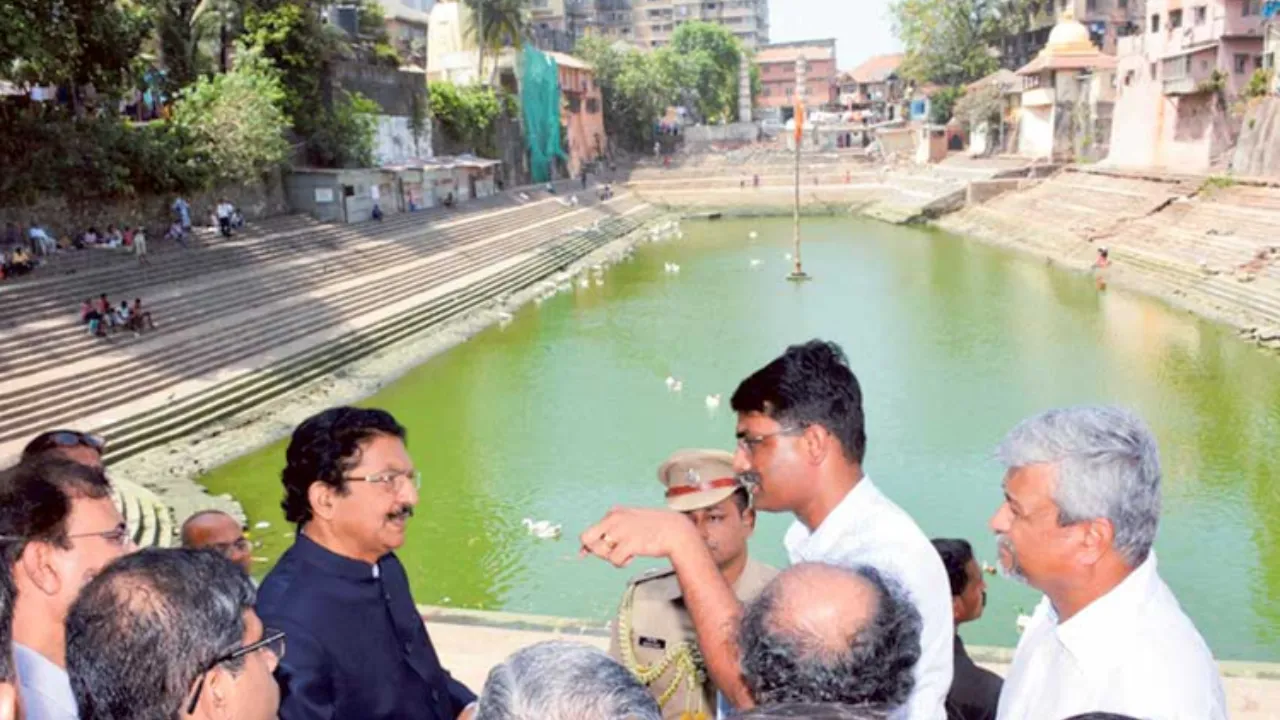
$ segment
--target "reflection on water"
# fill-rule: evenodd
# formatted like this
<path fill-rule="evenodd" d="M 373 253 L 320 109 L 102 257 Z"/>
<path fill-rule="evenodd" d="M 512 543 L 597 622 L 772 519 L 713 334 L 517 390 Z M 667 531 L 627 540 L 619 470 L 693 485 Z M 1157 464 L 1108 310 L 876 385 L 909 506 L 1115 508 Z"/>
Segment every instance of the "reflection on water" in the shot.
<path fill-rule="evenodd" d="M 986 560 L 996 559 L 986 523 L 999 501 L 1000 470 L 990 451 L 1014 422 L 1053 405 L 1104 402 L 1132 406 L 1150 422 L 1161 443 L 1166 472 L 1164 520 L 1157 546 L 1162 572 L 1220 657 L 1280 661 L 1280 551 L 1280 496 L 1272 483 L 1280 456 L 1280 362 L 1236 340 L 1230 332 L 1141 297 L 1095 290 L 1091 279 L 968 241 L 852 219 L 806 221 L 806 267 L 817 279 L 801 287 L 785 282 L 790 223 L 758 220 L 686 225 L 685 241 L 643 248 L 634 261 L 609 270 L 605 284 L 563 294 L 427 363 L 367 402 L 391 410 L 409 429 L 409 449 L 427 478 L 403 557 L 419 602 L 599 618 L 611 616 L 629 574 L 576 556 L 575 534 L 614 504 L 660 504 L 656 466 L 673 448 L 732 446 L 733 422 L 727 399 L 740 379 L 791 343 L 820 335 L 843 343 L 863 384 L 869 427 L 868 473 L 932 535 L 968 537 Z M 259 554 L 274 558 L 291 542 L 279 509 L 282 444 L 216 469 L 205 481 L 214 492 L 233 492 L 254 521 L 270 520 Z M 969 642 L 1013 645 L 1014 617 L 1034 605 L 1036 593 L 1003 580 L 993 580 L 987 615 L 963 630 Z M 751 551 L 768 562 L 784 564 L 781 540 L 788 518 L 763 516 Z M 520 526 L 524 517 L 564 523 L 564 540 L 537 541 Z M 683 379 L 683 393 L 670 393 L 663 381 L 670 374 Z M 727 398 L 718 410 L 708 410 L 703 397 L 718 393 Z M 680 263 L 680 275 L 664 274 L 663 262 Z"/>

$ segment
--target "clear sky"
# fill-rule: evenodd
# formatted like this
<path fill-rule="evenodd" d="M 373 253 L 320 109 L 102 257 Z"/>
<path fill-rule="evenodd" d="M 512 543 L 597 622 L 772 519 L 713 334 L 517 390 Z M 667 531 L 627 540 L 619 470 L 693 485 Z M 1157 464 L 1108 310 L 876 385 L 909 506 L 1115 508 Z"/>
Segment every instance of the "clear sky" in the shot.
<path fill-rule="evenodd" d="M 848 71 L 872 55 L 900 52 L 900 45 L 892 33 L 888 13 L 889 0 L 770 0 L 770 42 L 784 42 L 835 37 L 837 41 L 838 68 Z"/>

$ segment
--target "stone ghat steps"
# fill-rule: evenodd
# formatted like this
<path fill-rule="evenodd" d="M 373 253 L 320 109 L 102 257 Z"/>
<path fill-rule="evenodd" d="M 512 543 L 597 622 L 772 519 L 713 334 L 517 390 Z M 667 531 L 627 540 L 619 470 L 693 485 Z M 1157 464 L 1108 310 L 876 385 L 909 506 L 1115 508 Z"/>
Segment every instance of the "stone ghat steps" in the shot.
<path fill-rule="evenodd" d="M 348 234 L 325 249 L 309 251 L 303 259 L 284 258 L 289 263 L 265 263 L 260 272 L 254 268 L 221 273 L 200 287 L 182 287 L 174 294 L 148 300 L 148 309 L 162 326 L 165 334 L 311 290 L 319 283 L 336 281 L 394 261 L 406 261 L 486 238 L 507 228 L 527 226 L 569 211 L 555 202 L 533 204 L 502 215 L 491 213 L 450 223 L 381 225 L 363 226 L 361 234 Z M 48 368 L 103 352 L 104 340 L 90 336 L 73 317 L 53 326 L 45 324 L 18 334 L 0 355 L 0 382 L 17 373 L 28 376 Z M 141 352 L 155 336 L 150 332 L 136 339 L 125 333 L 115 333 L 110 340 L 110 347 L 137 347 Z"/>
<path fill-rule="evenodd" d="M 174 544 L 175 534 L 174 522 L 171 510 L 156 494 L 146 488 L 123 479 L 112 479 L 112 498 L 125 521 L 130 537 L 137 547 L 169 547 Z"/>
<path fill-rule="evenodd" d="M 371 325 L 349 333 L 330 343 L 321 343 L 232 380 L 118 422 L 94 428 L 111 439 L 106 458 L 111 463 L 185 436 L 200 427 L 238 414 L 325 377 L 341 367 L 397 343 L 428 333 L 443 323 L 533 285 L 610 242 L 635 231 L 657 214 L 653 208 L 641 204 L 632 206 L 627 214 L 607 219 L 596 228 L 539 247 L 527 259 L 454 292 L 444 294 Z"/>
<path fill-rule="evenodd" d="M 265 220 L 237 233 L 230 239 L 220 237 L 200 243 L 189 243 L 189 249 L 183 250 L 174 244 L 171 251 L 158 253 L 148 252 L 148 258 L 153 262 L 150 268 L 140 266 L 133 255 L 111 253 L 113 257 L 110 262 L 100 262 L 85 268 L 66 268 L 60 262 L 71 256 L 104 252 L 99 250 L 65 251 L 53 257 L 48 264 L 39 268 L 33 273 L 0 285 L 0 297 L 23 301 L 48 295 L 53 289 L 85 284 L 90 282 L 107 283 L 119 278 L 140 278 L 160 276 L 164 269 L 180 263 L 189 256 L 226 253 L 229 249 L 252 245 L 272 236 L 278 237 L 290 233 L 301 232 L 318 227 L 318 223 L 300 215 L 290 215 Z M 0 324 L 8 320 L 13 316 L 13 307 L 0 308 Z M 85 297 L 81 295 L 75 299 L 77 303 Z M 153 241 L 148 240 L 149 249 Z"/>
<path fill-rule="evenodd" d="M 171 261 L 148 268 L 135 265 L 128 268 L 102 269 L 91 274 L 73 276 L 31 287 L 20 285 L 10 288 L 0 287 L 0 327 L 60 315 L 75 316 L 82 300 L 105 293 L 118 299 L 140 296 L 142 288 L 152 288 L 168 283 L 177 283 L 223 271 L 257 266 L 278 258 L 340 247 L 341 242 L 368 232 L 368 225 L 325 225 L 297 216 L 288 220 L 275 221 L 262 232 L 235 238 L 207 249 L 173 257 Z M 449 211 L 437 210 L 394 216 L 382 225 L 386 229 L 410 227 L 446 217 Z M 516 200 L 505 196 L 492 202 L 478 203 L 488 210 L 518 205 Z M 456 217 L 477 218 L 484 214 L 481 210 L 473 210 Z"/>
<path fill-rule="evenodd" d="M 1280 325 L 1280 278 L 1269 278 L 1265 281 L 1242 283 L 1230 278 L 1206 274 L 1195 268 L 1171 261 L 1165 256 L 1135 248 L 1119 248 L 1113 252 L 1113 257 L 1122 270 L 1135 272 L 1147 282 L 1156 284 L 1176 296 L 1188 297 L 1197 296 L 1209 305 L 1231 316 L 1233 320 L 1242 325 Z"/>
<path fill-rule="evenodd" d="M 387 276 L 374 283 L 358 277 L 322 297 L 299 298 L 292 306 L 282 302 L 273 312 L 255 309 L 240 323 L 221 323 L 218 327 L 201 328 L 178 341 L 132 358 L 108 359 L 105 372 L 87 372 L 71 370 L 72 374 L 8 393 L 0 402 L 0 443 L 31 434 L 41 428 L 69 424 L 78 419 L 164 390 L 187 378 L 225 368 L 266 349 L 322 330 L 340 327 L 348 319 L 376 309 L 524 251 L 530 250 L 582 225 L 634 207 L 635 200 L 625 196 L 615 199 L 612 207 L 583 209 L 584 216 L 572 215 L 556 219 L 533 232 L 521 232 L 519 227 L 511 228 L 514 236 L 509 241 L 492 243 L 473 251 L 432 257 L 414 272 L 404 273 L 395 265 L 386 266 Z"/>

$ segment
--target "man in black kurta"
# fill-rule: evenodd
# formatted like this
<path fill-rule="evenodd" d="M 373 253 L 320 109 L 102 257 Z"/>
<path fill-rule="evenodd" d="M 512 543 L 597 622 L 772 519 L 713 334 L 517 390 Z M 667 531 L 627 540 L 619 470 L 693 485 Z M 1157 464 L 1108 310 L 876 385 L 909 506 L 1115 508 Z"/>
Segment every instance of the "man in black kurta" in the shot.
<path fill-rule="evenodd" d="M 405 570 L 392 551 L 403 543 L 405 526 L 417 501 L 419 476 L 403 445 L 404 430 L 383 411 L 334 408 L 304 422 L 293 434 L 283 475 L 286 517 L 299 525 L 297 539 L 261 584 L 257 608 L 265 624 L 288 633 L 288 650 L 275 675 L 281 687 L 281 720 L 399 720 L 466 720 L 474 709 L 475 695 L 444 670 L 413 600 Z"/>

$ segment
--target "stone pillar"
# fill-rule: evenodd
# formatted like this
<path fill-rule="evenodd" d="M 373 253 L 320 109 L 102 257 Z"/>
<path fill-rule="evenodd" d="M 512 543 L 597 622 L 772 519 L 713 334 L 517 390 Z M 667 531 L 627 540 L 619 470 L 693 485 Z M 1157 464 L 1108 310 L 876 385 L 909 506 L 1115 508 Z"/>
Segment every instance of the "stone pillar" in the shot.
<path fill-rule="evenodd" d="M 752 115 L 753 101 L 750 79 L 750 66 L 747 54 L 743 52 L 740 56 L 739 81 L 738 116 L 739 122 L 752 122 Z"/>

